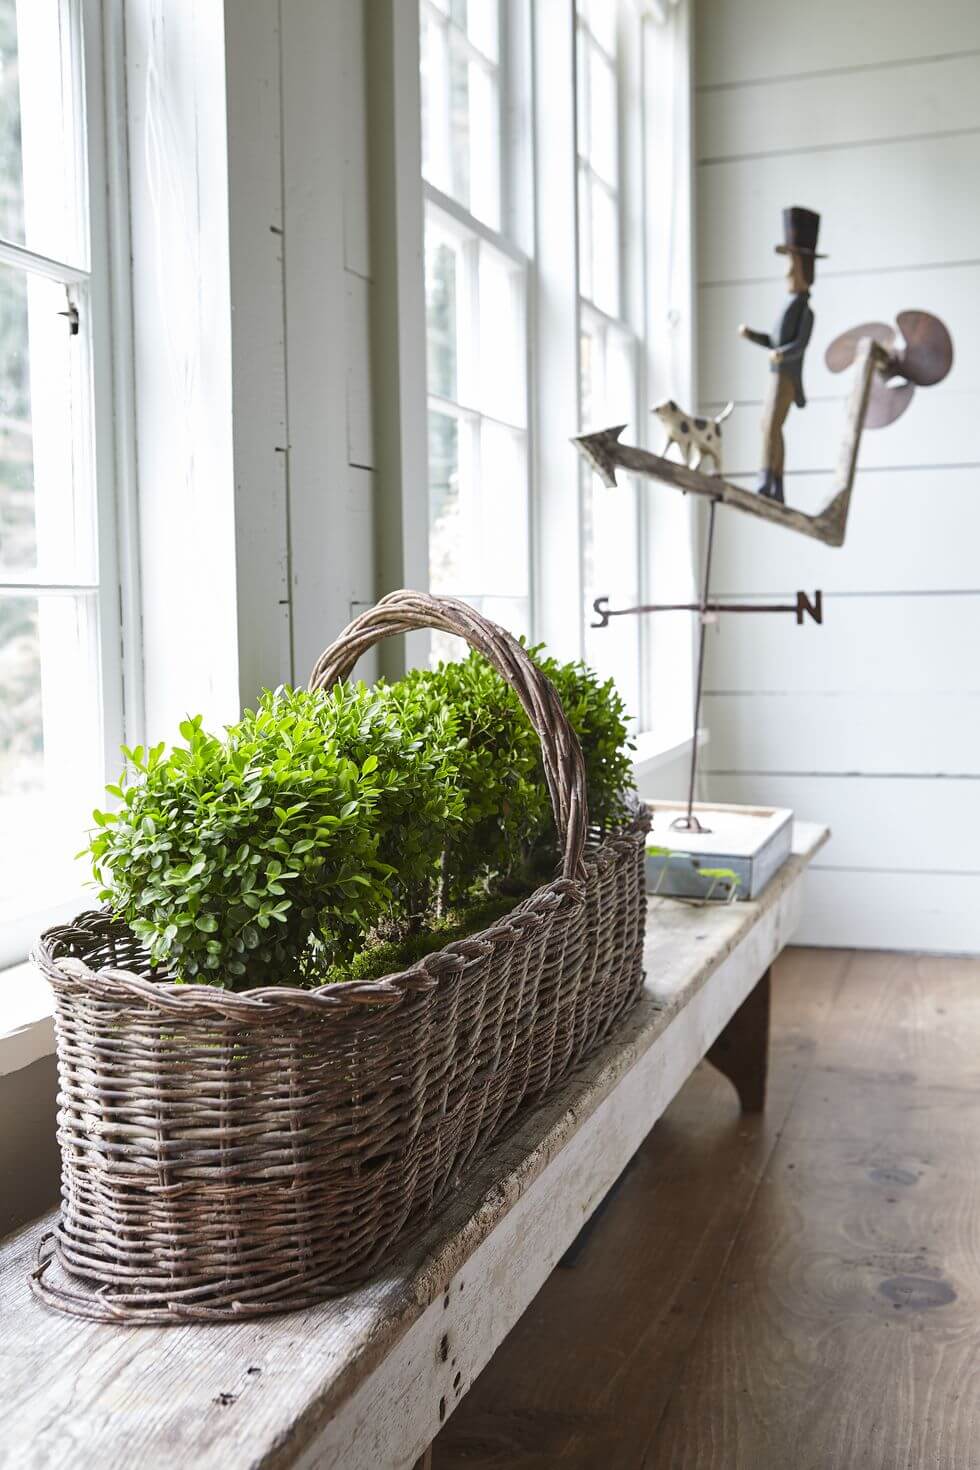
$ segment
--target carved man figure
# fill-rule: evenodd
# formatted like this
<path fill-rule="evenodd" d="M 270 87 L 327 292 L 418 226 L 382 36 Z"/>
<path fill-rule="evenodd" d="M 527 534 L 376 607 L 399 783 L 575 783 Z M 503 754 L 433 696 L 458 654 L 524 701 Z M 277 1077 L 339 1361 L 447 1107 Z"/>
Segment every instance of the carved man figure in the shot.
<path fill-rule="evenodd" d="M 743 324 L 739 328 L 740 335 L 770 351 L 770 375 L 762 422 L 763 444 L 763 464 L 757 487 L 759 494 L 783 503 L 784 440 L 783 427 L 791 404 L 804 408 L 806 401 L 802 383 L 802 368 L 805 351 L 813 328 L 814 316 L 809 304 L 809 288 L 813 284 L 816 259 L 826 258 L 816 252 L 820 215 L 803 207 L 794 206 L 783 210 L 784 242 L 775 246 L 776 252 L 787 256 L 786 281 L 790 297 L 771 334 L 755 331 Z"/>

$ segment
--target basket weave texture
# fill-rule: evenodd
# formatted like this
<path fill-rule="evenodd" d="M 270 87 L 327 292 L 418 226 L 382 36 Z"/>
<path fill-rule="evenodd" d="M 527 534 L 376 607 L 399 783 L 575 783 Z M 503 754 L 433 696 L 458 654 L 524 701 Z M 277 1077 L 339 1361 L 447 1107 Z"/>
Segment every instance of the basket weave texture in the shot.
<path fill-rule="evenodd" d="M 455 599 L 399 591 L 354 621 L 318 661 L 310 687 L 328 687 L 349 674 L 360 655 L 382 637 L 429 626 L 463 637 L 488 658 L 516 692 L 538 734 L 562 850 L 562 872 L 494 925 L 379 981 L 326 985 L 317 990 L 271 987 L 242 992 L 173 983 L 151 970 L 146 951 L 123 923 L 94 911 L 43 935 L 33 956 L 54 990 L 59 1076 L 59 1139 L 62 1155 L 62 1213 L 54 1235 L 41 1242 L 31 1288 L 53 1307 L 98 1320 L 150 1323 L 249 1317 L 310 1305 L 361 1281 L 427 1223 L 437 1205 L 519 1108 L 540 1097 L 595 1047 L 639 994 L 645 905 L 643 866 L 645 820 L 601 840 L 589 836 L 583 756 L 554 690 L 513 637 Z"/>

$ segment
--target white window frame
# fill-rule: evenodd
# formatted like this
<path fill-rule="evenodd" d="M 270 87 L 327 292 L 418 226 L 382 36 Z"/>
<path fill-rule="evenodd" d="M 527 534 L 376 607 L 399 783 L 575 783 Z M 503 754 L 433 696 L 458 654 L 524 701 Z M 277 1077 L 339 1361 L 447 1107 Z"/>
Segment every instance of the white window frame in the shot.
<path fill-rule="evenodd" d="M 583 317 L 602 318 L 603 312 L 580 299 L 578 260 L 578 142 L 575 99 L 577 16 L 574 0 L 534 0 L 529 5 L 532 39 L 525 70 L 516 68 L 510 102 L 515 114 L 503 138 L 530 137 L 529 158 L 504 157 L 502 206 L 505 237 L 518 238 L 529 263 L 529 406 L 532 634 L 560 657 L 582 657 L 585 638 L 580 460 L 569 442 L 582 418 L 579 347 Z M 620 317 L 606 321 L 631 331 L 636 350 L 637 443 L 660 449 L 649 413 L 650 403 L 668 395 L 694 403 L 694 327 L 690 0 L 655 6 L 648 0 L 623 0 L 621 13 L 630 30 L 629 44 L 620 46 L 620 250 L 624 258 Z M 650 770 L 666 756 L 679 757 L 692 740 L 693 641 L 688 620 L 640 618 L 641 705 L 636 726 L 644 763 Z M 697 526 L 688 501 L 641 482 L 638 498 L 639 578 L 644 600 L 654 600 L 670 585 L 672 601 L 693 592 Z M 410 532 L 400 531 L 405 544 L 417 539 L 428 512 L 426 496 L 404 496 Z M 509 214 L 524 192 L 530 196 L 519 230 L 512 233 Z M 636 97 L 643 97 L 642 123 L 624 131 L 624 113 L 634 119 Z M 417 361 L 425 346 L 414 336 L 405 346 Z M 511 16 L 521 13 L 521 0 L 502 0 Z M 409 230 L 397 257 L 404 260 L 414 241 Z M 434 197 L 420 175 L 419 203 Z M 400 114 L 403 131 L 411 125 L 407 110 Z M 507 198 L 508 178 L 517 185 Z"/>
<path fill-rule="evenodd" d="M 75 94 L 79 110 L 74 120 L 88 234 L 84 264 L 50 258 L 11 242 L 0 240 L 0 261 L 63 283 L 80 316 L 80 337 L 89 355 L 85 375 L 91 388 L 92 475 L 95 504 L 97 571 L 93 581 L 57 584 L 32 574 L 22 578 L 0 572 L 5 592 L 91 594 L 96 603 L 104 778 L 115 779 L 121 762 L 119 747 L 142 739 L 143 678 L 140 639 L 132 359 L 122 17 L 117 7 L 108 6 L 104 20 L 101 0 L 62 0 L 69 18 L 80 85 Z M 42 928 L 68 919 L 94 899 L 82 885 L 87 876 L 79 863 L 79 888 L 69 893 L 38 894 L 37 907 L 0 923 L 0 968 L 22 962 Z M 93 805 L 101 804 L 102 791 L 92 791 Z"/>
<path fill-rule="evenodd" d="M 512 262 L 522 275 L 524 356 L 524 426 L 496 420 L 478 404 L 444 399 L 427 387 L 427 407 L 457 418 L 461 423 L 498 422 L 509 431 L 523 433 L 526 447 L 527 485 L 526 535 L 529 552 L 527 600 L 530 629 L 534 635 L 534 412 L 532 373 L 532 288 L 534 264 L 530 217 L 523 198 L 528 166 L 519 140 L 521 112 L 520 95 L 529 71 L 526 45 L 519 20 L 522 0 L 499 0 L 498 71 L 499 203 L 500 228 L 493 227 L 422 175 L 423 228 L 431 210 L 451 229 L 455 223 L 463 236 L 483 242 Z M 433 0 L 418 0 L 433 17 L 442 22 L 443 14 Z M 466 40 L 459 42 L 482 63 L 484 58 Z M 457 590 L 460 596 L 483 596 L 476 588 Z M 429 477 L 426 473 L 426 498 L 429 492 Z"/>

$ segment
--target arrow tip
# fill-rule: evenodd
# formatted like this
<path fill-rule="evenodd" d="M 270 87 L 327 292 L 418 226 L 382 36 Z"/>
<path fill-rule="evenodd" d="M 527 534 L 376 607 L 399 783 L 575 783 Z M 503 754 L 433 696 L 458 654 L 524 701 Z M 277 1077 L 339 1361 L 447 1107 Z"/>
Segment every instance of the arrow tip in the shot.
<path fill-rule="evenodd" d="M 626 426 L 623 424 L 584 435 L 574 437 L 572 441 L 586 460 L 608 488 L 614 488 L 616 484 L 616 469 L 620 459 L 616 452 L 618 441 Z"/>

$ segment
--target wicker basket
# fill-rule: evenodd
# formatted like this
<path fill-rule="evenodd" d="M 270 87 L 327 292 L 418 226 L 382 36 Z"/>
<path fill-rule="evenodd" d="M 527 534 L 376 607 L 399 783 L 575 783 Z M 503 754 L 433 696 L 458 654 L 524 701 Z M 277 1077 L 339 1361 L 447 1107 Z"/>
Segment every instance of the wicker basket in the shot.
<path fill-rule="evenodd" d="M 490 928 L 379 981 L 328 985 L 314 991 L 277 987 L 240 992 L 162 981 L 128 927 L 98 912 L 44 934 L 34 958 L 53 987 L 58 1051 L 63 1209 L 56 1231 L 42 1241 L 31 1285 L 43 1301 L 79 1316 L 142 1323 L 239 1318 L 306 1306 L 362 1280 L 417 1228 L 522 1104 L 539 1097 L 597 1044 L 638 995 L 642 980 L 644 822 L 602 841 L 588 839 L 583 757 L 553 688 L 512 637 L 459 601 L 400 591 L 352 623 L 316 665 L 310 687 L 327 687 L 348 675 L 362 652 L 386 636 L 428 626 L 461 636 L 486 656 L 517 693 L 539 737 L 563 855 L 562 873 Z"/>

